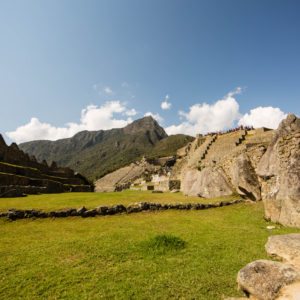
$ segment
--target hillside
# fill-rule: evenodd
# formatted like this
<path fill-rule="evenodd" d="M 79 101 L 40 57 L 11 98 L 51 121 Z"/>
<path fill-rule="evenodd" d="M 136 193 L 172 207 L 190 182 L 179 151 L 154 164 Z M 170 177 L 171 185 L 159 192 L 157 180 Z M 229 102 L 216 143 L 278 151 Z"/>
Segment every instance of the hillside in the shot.
<path fill-rule="evenodd" d="M 84 131 L 77 134 L 71 138 L 54 141 L 36 141 L 24 143 L 19 145 L 22 150 L 31 155 L 34 155 L 40 161 L 45 160 L 49 163 L 56 161 L 59 165 L 71 167 L 91 179 L 99 178 L 108 173 L 138 160 L 144 155 L 153 157 L 153 155 L 174 155 L 177 149 L 183 146 L 194 138 L 184 135 L 168 136 L 164 130 L 153 118 L 149 116 L 135 121 L 123 128 L 117 129 L 94 131 Z"/>

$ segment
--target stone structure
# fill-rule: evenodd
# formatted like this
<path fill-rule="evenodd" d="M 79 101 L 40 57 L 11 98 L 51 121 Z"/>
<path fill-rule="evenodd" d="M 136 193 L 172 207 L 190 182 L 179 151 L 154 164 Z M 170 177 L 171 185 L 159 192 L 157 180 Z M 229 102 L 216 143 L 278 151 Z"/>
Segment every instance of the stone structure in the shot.
<path fill-rule="evenodd" d="M 175 181 L 170 181 L 170 171 L 175 162 L 175 157 L 164 157 L 156 159 L 151 159 L 149 160 L 144 158 L 140 161 L 131 164 L 106 175 L 95 182 L 95 192 L 105 192 L 120 191 L 124 189 L 143 190 L 151 190 L 166 191 L 177 188 L 180 188 L 180 183 Z"/>
<path fill-rule="evenodd" d="M 187 195 L 198 196 L 209 198 L 237 193 L 244 197 L 254 201 L 263 199 L 266 218 L 284 225 L 300 227 L 300 120 L 294 115 L 289 115 L 282 122 L 277 130 L 269 130 L 265 128 L 246 130 L 242 129 L 224 134 L 201 136 L 197 136 L 194 142 L 190 143 L 185 148 L 180 149 L 177 161 L 171 173 L 171 179 L 177 179 L 181 181 L 181 191 Z"/>
<path fill-rule="evenodd" d="M 185 156 L 183 149 L 180 149 L 180 155 L 172 171 L 171 178 L 181 180 L 181 191 L 187 195 L 196 195 L 209 198 L 219 196 L 229 195 L 233 193 L 239 193 L 240 195 L 255 201 L 261 199 L 260 181 L 255 171 L 256 167 L 267 147 L 271 142 L 274 131 L 265 129 L 249 130 L 242 129 L 224 134 L 201 136 L 197 137 L 194 142 L 187 146 L 185 150 Z"/>
<path fill-rule="evenodd" d="M 96 182 L 97 191 L 107 191 L 120 190 L 127 188 L 146 190 L 167 191 L 180 189 L 185 195 L 209 198 L 234 194 L 238 194 L 253 201 L 263 200 L 267 218 L 285 225 L 300 227 L 300 121 L 295 115 L 289 115 L 280 125 L 277 130 L 244 128 L 234 130 L 221 134 L 197 135 L 195 140 L 177 151 L 177 158 L 162 158 L 151 161 L 138 162 L 107 175 Z"/>
<path fill-rule="evenodd" d="M 79 192 L 93 191 L 93 189 L 90 183 L 82 175 L 74 173 L 74 171 L 68 168 L 58 167 L 55 162 L 49 167 L 46 162 L 38 163 L 35 157 L 31 157 L 18 148 L 18 146 L 14 143 L 9 146 L 7 146 L 2 136 L 0 134 L 0 197 L 6 197 L 21 196 L 24 194 L 51 193 L 70 192 L 68 191 Z"/>

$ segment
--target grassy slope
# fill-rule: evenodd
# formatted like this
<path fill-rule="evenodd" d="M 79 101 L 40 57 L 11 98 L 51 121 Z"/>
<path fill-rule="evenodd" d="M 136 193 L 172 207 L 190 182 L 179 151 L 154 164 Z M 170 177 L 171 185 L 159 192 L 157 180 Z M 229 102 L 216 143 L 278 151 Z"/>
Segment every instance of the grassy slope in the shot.
<path fill-rule="evenodd" d="M 137 214 L 90 218 L 80 218 L 25 220 L 10 222 L 0 219 L 0 234 L 1 238 L 0 249 L 0 299 L 103 299 L 221 299 L 222 295 L 237 295 L 235 278 L 238 270 L 252 260 L 266 257 L 264 245 L 269 235 L 297 231 L 292 229 L 280 228 L 270 232 L 266 229 L 267 222 L 263 219 L 262 204 L 242 204 L 203 211 L 176 211 L 150 212 Z M 161 233 L 171 234 L 182 239 L 187 243 L 184 249 L 163 254 L 150 253 L 144 249 L 145 242 Z M 23 197 L 23 201 L 29 200 Z"/>
<path fill-rule="evenodd" d="M 178 135 L 172 135 L 158 142 L 153 149 L 151 149 L 147 154 L 146 152 L 146 157 L 151 158 L 165 157 L 168 156 L 176 155 L 178 149 L 179 149 L 188 144 L 188 143 L 193 141 L 194 139 L 193 137 L 181 134 L 176 134 Z"/>
<path fill-rule="evenodd" d="M 85 205 L 88 208 L 94 208 L 101 205 L 107 205 L 122 204 L 127 205 L 136 202 L 144 202 L 142 201 L 165 203 L 177 203 L 181 202 L 190 203 L 195 202 L 210 203 L 235 199 L 239 199 L 239 197 L 234 196 L 210 199 L 202 199 L 198 197 L 189 197 L 185 196 L 181 193 L 169 193 L 157 194 L 146 191 L 131 191 L 127 190 L 122 192 L 100 193 L 70 193 L 54 194 L 30 195 L 25 198 L 0 198 L 0 211 L 5 211 L 11 208 L 22 209 L 42 209 L 46 211 L 65 208 L 78 208 Z"/>

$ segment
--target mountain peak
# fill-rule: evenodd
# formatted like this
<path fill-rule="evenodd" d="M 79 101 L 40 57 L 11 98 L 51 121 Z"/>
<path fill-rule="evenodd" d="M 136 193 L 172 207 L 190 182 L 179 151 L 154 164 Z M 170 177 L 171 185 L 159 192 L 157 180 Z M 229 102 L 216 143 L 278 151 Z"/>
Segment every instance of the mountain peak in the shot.
<path fill-rule="evenodd" d="M 148 132 L 146 131 L 154 132 L 157 136 L 159 140 L 168 136 L 165 131 L 152 116 L 146 116 L 142 118 L 135 121 L 128 125 L 123 129 L 125 134 L 135 134 L 139 132 Z"/>

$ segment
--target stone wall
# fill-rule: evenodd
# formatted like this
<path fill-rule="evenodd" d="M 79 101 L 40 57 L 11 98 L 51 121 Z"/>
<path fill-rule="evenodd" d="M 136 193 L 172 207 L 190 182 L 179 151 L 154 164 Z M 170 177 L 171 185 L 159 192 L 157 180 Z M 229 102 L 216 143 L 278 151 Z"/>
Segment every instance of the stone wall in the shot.
<path fill-rule="evenodd" d="M 0 217 L 9 219 L 13 221 L 20 219 L 33 218 L 52 218 L 73 217 L 77 216 L 86 217 L 90 217 L 112 215 L 116 215 L 124 213 L 130 214 L 133 213 L 138 213 L 148 211 L 178 210 L 200 210 L 209 209 L 238 204 L 242 202 L 242 200 L 232 200 L 216 203 L 211 204 L 195 203 L 188 203 L 184 204 L 180 203 L 165 204 L 146 202 L 140 202 L 131 204 L 126 207 L 121 204 L 110 206 L 100 206 L 93 209 L 88 209 L 84 207 L 77 209 L 71 208 L 67 209 L 63 209 L 55 211 L 46 212 L 37 210 L 21 210 L 11 209 L 6 212 L 0 213 Z"/>

